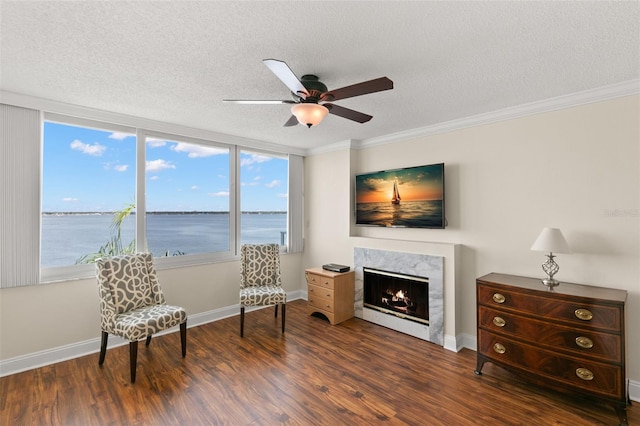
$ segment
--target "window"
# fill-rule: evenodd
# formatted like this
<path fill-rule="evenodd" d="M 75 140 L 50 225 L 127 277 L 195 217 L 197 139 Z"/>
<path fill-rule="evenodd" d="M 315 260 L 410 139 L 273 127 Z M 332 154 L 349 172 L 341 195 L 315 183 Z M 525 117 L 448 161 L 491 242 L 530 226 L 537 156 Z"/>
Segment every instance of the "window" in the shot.
<path fill-rule="evenodd" d="M 241 243 L 278 243 L 285 249 L 301 250 L 302 157 L 276 154 L 257 150 L 244 150 L 232 145 L 54 114 L 46 113 L 43 127 L 40 250 L 41 281 L 46 281 L 91 276 L 94 272 L 92 263 L 96 258 L 138 251 L 151 251 L 161 265 L 183 265 L 235 257 Z M 298 177 L 293 204 L 289 195 L 289 175 L 292 171 Z"/>
<path fill-rule="evenodd" d="M 151 136 L 146 136 L 146 159 L 145 163 L 146 175 L 146 238 L 148 249 L 156 257 L 200 254 L 214 252 L 230 252 L 230 148 L 211 146 L 184 140 L 168 140 Z"/>
<path fill-rule="evenodd" d="M 119 227 L 113 227 L 114 212 L 123 211 L 135 202 L 136 178 L 136 143 L 135 132 L 114 130 L 110 131 L 51 122 L 44 122 L 41 221 L 41 264 L 43 268 L 65 266 L 88 262 L 100 255 L 117 254 L 124 247 L 134 244 L 134 225 L 132 220 L 124 220 Z"/>
<path fill-rule="evenodd" d="M 288 178 L 288 158 L 276 156 L 258 152 L 240 151 L 240 179 L 241 183 L 240 196 L 241 203 L 240 238 L 242 243 L 276 243 L 282 246 L 287 246 Z"/>

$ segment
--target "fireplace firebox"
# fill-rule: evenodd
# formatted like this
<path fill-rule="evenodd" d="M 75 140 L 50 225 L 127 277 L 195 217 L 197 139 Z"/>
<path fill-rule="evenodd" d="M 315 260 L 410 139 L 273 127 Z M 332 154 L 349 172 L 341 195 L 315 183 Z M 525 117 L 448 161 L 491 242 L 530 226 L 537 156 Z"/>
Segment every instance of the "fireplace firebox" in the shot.
<path fill-rule="evenodd" d="M 429 279 L 425 277 L 420 277 L 371 268 L 363 267 L 363 306 L 422 324 L 429 325 Z"/>

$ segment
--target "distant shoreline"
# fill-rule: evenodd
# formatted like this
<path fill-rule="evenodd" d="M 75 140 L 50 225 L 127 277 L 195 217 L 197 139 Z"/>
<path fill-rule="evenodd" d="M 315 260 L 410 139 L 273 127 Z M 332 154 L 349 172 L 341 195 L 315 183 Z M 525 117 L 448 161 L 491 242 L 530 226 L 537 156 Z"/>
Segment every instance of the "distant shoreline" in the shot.
<path fill-rule="evenodd" d="M 229 214 L 229 211 L 160 211 L 158 212 L 146 212 L 147 215 L 191 215 L 195 214 L 199 215 L 222 214 Z M 78 215 L 112 215 L 118 212 L 112 211 L 114 212 L 42 212 L 42 216 L 55 216 Z M 255 214 L 259 215 L 264 214 L 286 214 L 286 211 L 242 211 L 241 214 Z M 135 215 L 135 212 L 131 212 L 130 215 Z"/>

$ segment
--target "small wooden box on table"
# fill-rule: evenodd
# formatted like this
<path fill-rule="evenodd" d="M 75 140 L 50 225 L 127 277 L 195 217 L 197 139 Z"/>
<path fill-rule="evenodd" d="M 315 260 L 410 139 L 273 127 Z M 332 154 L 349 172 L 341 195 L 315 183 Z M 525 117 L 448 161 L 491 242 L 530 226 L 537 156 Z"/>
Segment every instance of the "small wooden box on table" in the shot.
<path fill-rule="evenodd" d="M 341 273 L 325 270 L 319 267 L 306 269 L 305 274 L 308 286 L 308 310 L 309 314 L 318 313 L 322 314 L 329 320 L 330 324 L 335 325 L 353 317 L 354 311 L 355 273 L 352 271 Z"/>
<path fill-rule="evenodd" d="M 610 403 L 615 407 L 621 423 L 626 424 L 626 406 L 628 401 L 625 372 L 625 312 L 626 291 L 563 282 L 551 292 L 538 279 L 492 273 L 477 279 L 477 363 L 476 374 L 480 374 L 485 362 L 490 362 L 517 373 L 532 382 L 556 390 L 591 397 Z"/>

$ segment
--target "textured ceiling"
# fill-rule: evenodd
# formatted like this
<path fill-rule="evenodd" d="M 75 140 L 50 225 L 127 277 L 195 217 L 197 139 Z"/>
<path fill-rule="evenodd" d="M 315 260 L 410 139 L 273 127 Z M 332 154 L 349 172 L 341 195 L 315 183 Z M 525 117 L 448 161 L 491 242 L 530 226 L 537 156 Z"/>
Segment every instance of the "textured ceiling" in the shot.
<path fill-rule="evenodd" d="M 640 2 L 449 2 L 441 1 L 334 2 L 124 1 L 1 1 L 0 88 L 5 91 L 306 149 L 348 140 L 364 140 L 640 78 Z M 284 59 L 297 75 L 316 74 L 331 89 L 387 75 L 396 84 L 393 90 L 343 100 L 335 103 L 374 116 L 371 121 L 362 125 L 330 114 L 317 128 L 282 127 L 291 114 L 287 105 L 239 105 L 222 103 L 224 98 L 291 99 L 288 90 L 260 61 L 266 58 Z"/>

